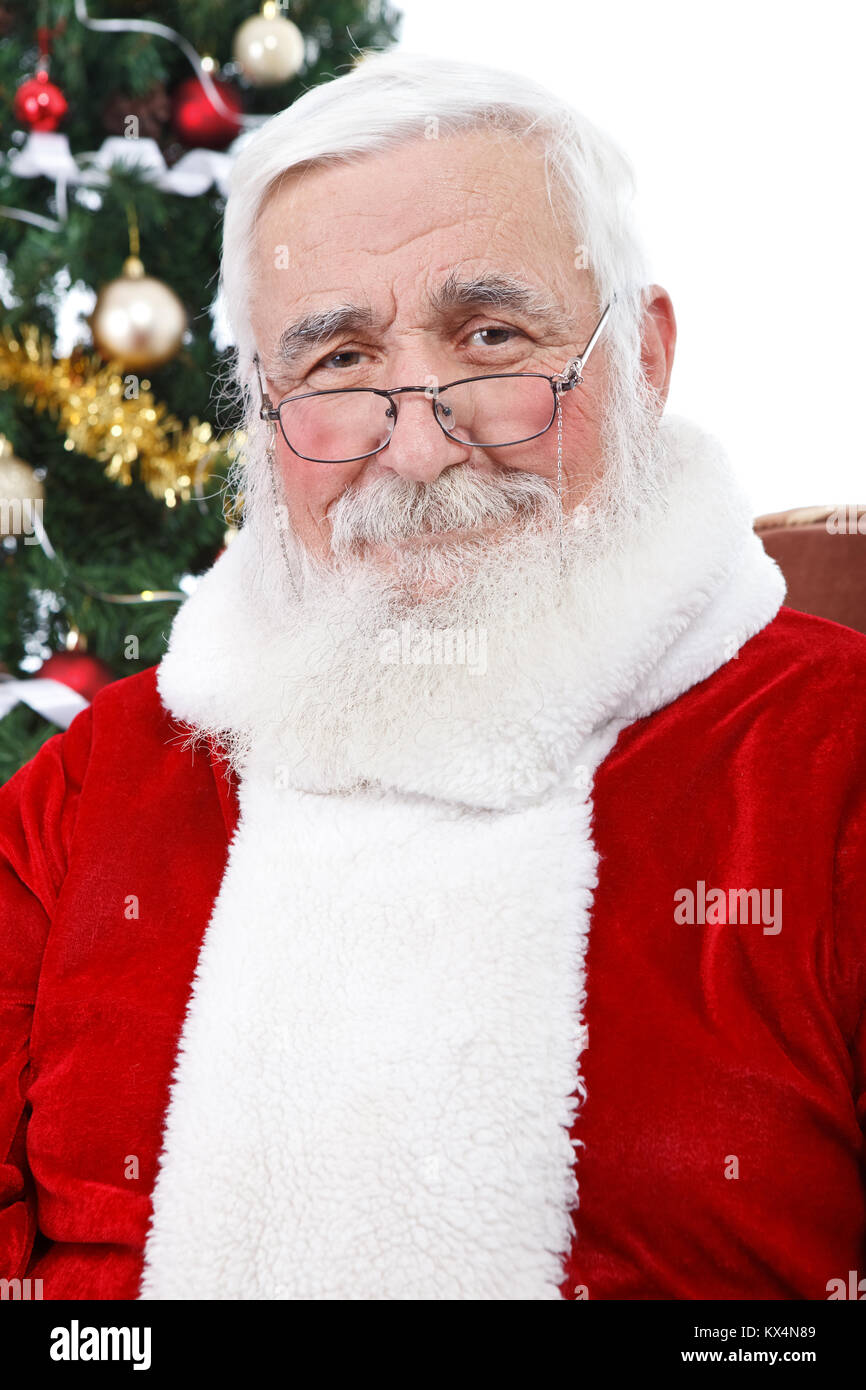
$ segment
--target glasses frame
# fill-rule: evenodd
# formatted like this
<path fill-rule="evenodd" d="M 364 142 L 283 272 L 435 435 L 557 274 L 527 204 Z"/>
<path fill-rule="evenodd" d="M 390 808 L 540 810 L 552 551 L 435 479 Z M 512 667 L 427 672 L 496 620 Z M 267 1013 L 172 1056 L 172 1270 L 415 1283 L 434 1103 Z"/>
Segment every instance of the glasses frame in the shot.
<path fill-rule="evenodd" d="M 599 319 L 584 349 L 569 359 L 562 371 L 549 376 L 542 373 L 493 373 L 457 379 L 440 387 L 402 386 L 387 389 L 364 387 L 332 388 L 286 397 L 274 405 L 266 390 L 258 352 L 254 354 L 262 398 L 259 417 L 277 424 L 288 448 L 299 458 L 326 465 L 359 461 L 379 453 L 390 441 L 397 423 L 399 408 L 395 398 L 400 394 L 423 393 L 430 399 L 433 415 L 446 437 L 465 446 L 475 448 L 503 448 L 525 443 L 546 433 L 551 427 L 557 414 L 561 396 L 583 382 L 582 370 L 598 340 L 617 296 L 615 292 Z M 457 438 L 445 425 L 437 413 L 438 397 L 451 387 L 484 380 L 506 378 L 532 378 L 545 380 L 550 384 L 552 395 L 551 419 L 542 429 L 522 439 L 503 444 L 476 444 Z M 283 407 L 291 402 L 326 395 L 346 395 L 355 391 L 382 397 L 388 401 L 391 424 L 388 438 L 374 449 L 350 458 L 325 460 L 303 455 L 294 447 L 288 437 L 281 414 Z"/>

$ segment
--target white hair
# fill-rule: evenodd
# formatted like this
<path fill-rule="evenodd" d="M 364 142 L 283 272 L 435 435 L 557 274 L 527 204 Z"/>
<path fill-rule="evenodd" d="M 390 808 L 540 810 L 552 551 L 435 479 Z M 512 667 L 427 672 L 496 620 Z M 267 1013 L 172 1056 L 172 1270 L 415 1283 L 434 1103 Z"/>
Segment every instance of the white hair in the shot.
<path fill-rule="evenodd" d="M 441 138 L 481 127 L 520 140 L 540 140 L 552 213 L 563 206 L 572 223 L 576 255 L 589 273 L 599 312 L 617 293 L 597 354 L 605 353 L 610 371 L 610 403 L 631 399 L 639 409 L 652 409 L 655 403 L 640 369 L 640 330 L 648 269 L 631 211 L 635 180 L 629 162 L 611 139 L 565 101 L 529 77 L 485 65 L 394 50 L 365 55 L 349 73 L 311 89 L 263 125 L 243 146 L 232 169 L 225 216 L 220 281 L 221 307 L 231 331 L 235 351 L 230 370 L 238 403 L 242 405 L 249 453 L 232 467 L 229 483 L 239 501 L 265 503 L 264 489 L 272 487 L 258 464 L 264 455 L 264 423 L 258 419 L 259 395 L 253 358 L 257 349 L 250 317 L 256 220 L 268 194 L 281 177 L 300 165 L 345 163 L 426 134 Z M 613 407 L 607 423 L 614 457 L 625 453 L 628 441 L 612 438 L 635 424 Z M 614 469 L 604 488 L 620 495 L 623 481 Z"/>

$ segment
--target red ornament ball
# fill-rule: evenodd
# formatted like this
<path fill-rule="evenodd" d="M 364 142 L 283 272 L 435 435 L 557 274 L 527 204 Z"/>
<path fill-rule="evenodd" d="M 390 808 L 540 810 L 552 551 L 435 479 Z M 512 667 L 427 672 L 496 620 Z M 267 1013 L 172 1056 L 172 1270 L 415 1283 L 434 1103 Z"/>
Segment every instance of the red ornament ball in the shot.
<path fill-rule="evenodd" d="M 180 83 L 172 95 L 173 127 L 180 140 L 188 146 L 223 149 L 240 133 L 241 123 L 238 117 L 243 108 L 241 97 L 235 87 L 226 80 L 212 79 L 223 102 L 230 112 L 226 114 L 214 105 L 199 78 L 194 76 Z"/>
<path fill-rule="evenodd" d="M 25 124 L 35 131 L 48 132 L 55 131 L 68 110 L 68 103 L 61 89 L 50 80 L 47 72 L 41 69 L 32 77 L 25 80 L 17 89 L 14 101 L 14 117 L 20 123 Z"/>
<path fill-rule="evenodd" d="M 65 685 L 90 701 L 100 689 L 117 679 L 116 675 L 106 663 L 86 652 L 70 651 L 62 651 L 53 654 L 44 662 L 37 674 L 39 678 L 52 679 Z"/>

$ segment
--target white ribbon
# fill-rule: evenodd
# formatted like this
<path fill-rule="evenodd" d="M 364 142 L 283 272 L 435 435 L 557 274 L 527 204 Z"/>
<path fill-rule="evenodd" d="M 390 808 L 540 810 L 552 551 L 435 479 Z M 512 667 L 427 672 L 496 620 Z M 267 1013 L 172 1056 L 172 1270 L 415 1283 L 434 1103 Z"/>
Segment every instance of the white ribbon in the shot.
<path fill-rule="evenodd" d="M 0 675 L 0 720 L 4 717 L 19 703 L 23 703 L 47 720 L 64 729 L 68 727 L 76 715 L 88 706 L 89 702 L 83 696 L 57 680 L 46 678 L 22 680 Z"/>
<path fill-rule="evenodd" d="M 44 176 L 54 180 L 59 192 L 69 184 L 104 186 L 110 182 L 109 169 L 112 164 L 120 164 L 127 168 L 139 167 L 159 189 L 189 197 L 201 196 L 214 183 L 222 194 L 227 194 L 229 173 L 235 157 L 232 153 L 199 148 L 187 152 L 169 169 L 157 141 L 149 138 L 128 139 L 121 136 L 107 136 L 99 150 L 74 156 L 64 133 L 31 131 L 22 147 L 6 156 L 5 162 L 11 173 L 24 178 Z"/>

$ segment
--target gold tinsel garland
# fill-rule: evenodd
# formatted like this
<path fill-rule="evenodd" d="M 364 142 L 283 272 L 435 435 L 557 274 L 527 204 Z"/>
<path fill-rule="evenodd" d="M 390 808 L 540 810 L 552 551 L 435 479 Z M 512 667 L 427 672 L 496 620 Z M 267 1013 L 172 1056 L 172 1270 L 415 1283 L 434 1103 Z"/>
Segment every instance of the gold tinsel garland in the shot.
<path fill-rule="evenodd" d="M 137 397 L 125 396 L 124 378 L 116 364 L 106 364 L 97 354 L 79 349 L 68 357 L 54 359 L 49 338 L 33 325 L 22 325 L 17 335 L 5 326 L 0 337 L 0 387 L 14 387 L 29 406 L 52 413 L 65 437 L 64 447 L 105 464 L 105 475 L 126 486 L 133 482 L 134 471 L 149 491 L 169 506 L 201 495 L 202 486 L 221 455 L 232 456 L 243 439 L 239 431 L 216 435 L 208 422 L 193 417 L 187 427 L 154 398 L 147 381 L 139 381 Z"/>

